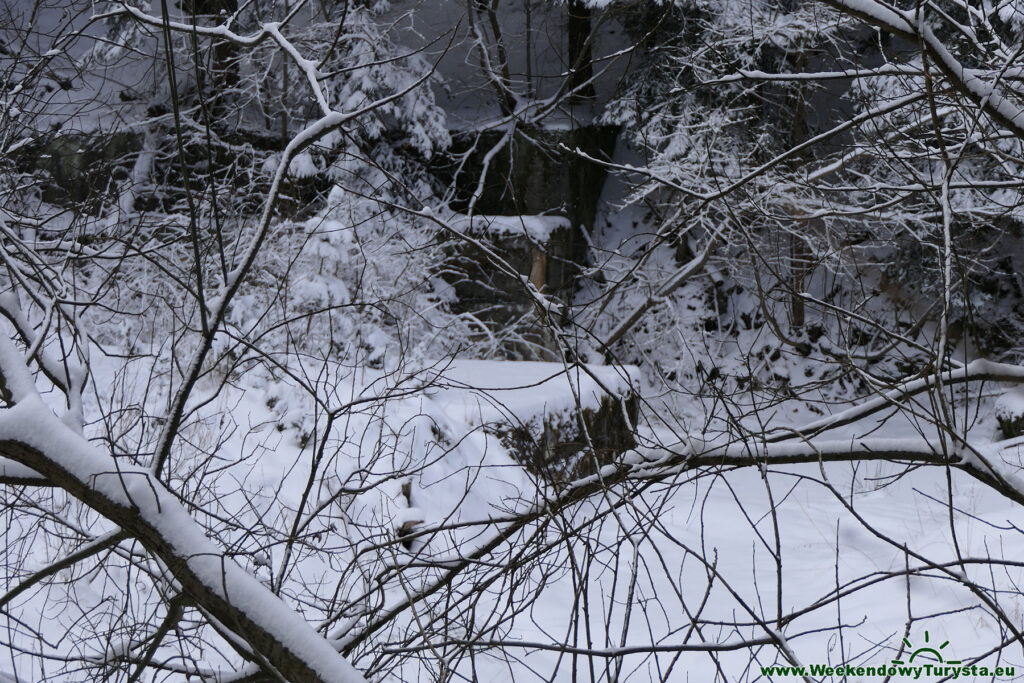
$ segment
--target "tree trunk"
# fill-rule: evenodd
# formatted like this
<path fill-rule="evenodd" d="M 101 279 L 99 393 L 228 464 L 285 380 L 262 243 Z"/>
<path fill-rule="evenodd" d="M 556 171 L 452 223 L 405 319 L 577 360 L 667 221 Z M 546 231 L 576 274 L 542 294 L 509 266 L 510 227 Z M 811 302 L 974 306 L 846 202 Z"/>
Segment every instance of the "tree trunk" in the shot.
<path fill-rule="evenodd" d="M 591 80 L 593 76 L 593 65 L 592 46 L 590 42 L 591 26 L 591 10 L 580 0 L 570 0 L 568 7 L 568 54 L 569 84 L 572 91 L 572 99 L 577 100 L 588 98 L 594 98 L 596 94 Z"/>

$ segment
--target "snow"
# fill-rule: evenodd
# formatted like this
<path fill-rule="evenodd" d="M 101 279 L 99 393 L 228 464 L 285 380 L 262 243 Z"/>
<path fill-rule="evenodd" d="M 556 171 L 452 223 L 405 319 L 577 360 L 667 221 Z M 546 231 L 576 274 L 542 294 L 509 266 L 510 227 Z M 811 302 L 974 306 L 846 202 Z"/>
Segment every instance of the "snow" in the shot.
<path fill-rule="evenodd" d="M 428 393 L 432 400 L 442 405 L 446 415 L 465 421 L 468 425 L 482 425 L 494 422 L 525 422 L 539 415 L 563 413 L 575 409 L 577 395 L 581 409 L 597 409 L 604 398 L 620 396 L 629 392 L 638 376 L 638 368 L 589 365 L 567 367 L 554 362 L 459 360 L 447 367 L 436 379 L 438 388 Z"/>
<path fill-rule="evenodd" d="M 181 573 L 175 575 L 187 592 L 201 587 L 225 601 L 312 669 L 324 682 L 347 683 L 363 680 L 362 676 L 349 664 L 295 612 L 213 544 L 174 496 L 146 469 L 116 464 L 63 424 L 38 398 L 24 395 L 18 404 L 0 414 L 0 441 L 23 444 L 36 452 L 21 455 L 44 471 L 61 473 L 50 478 L 68 478 L 68 487 L 111 518 L 149 542 L 166 543 L 163 558 L 172 567 L 177 560 L 182 560 L 196 579 L 190 580 Z M 6 373 L 11 371 L 10 358 L 1 358 Z M 206 602 L 207 609 L 217 615 L 215 607 Z M 0 348 L 11 347 L 7 341 Z"/>
<path fill-rule="evenodd" d="M 1012 420 L 1017 420 L 1024 416 L 1024 388 L 1014 388 L 1001 395 L 994 406 L 994 413 L 997 418 Z"/>
<path fill-rule="evenodd" d="M 392 523 L 395 529 L 402 530 L 423 522 L 424 520 L 424 513 L 418 508 L 408 507 L 397 509 L 392 518 Z"/>
<path fill-rule="evenodd" d="M 19 463 L 4 458 L 0 458 L 0 479 L 9 480 L 22 480 L 31 481 L 40 480 L 41 476 L 34 470 Z"/>
<path fill-rule="evenodd" d="M 468 216 L 456 214 L 449 221 L 453 229 L 472 234 L 485 234 L 502 237 L 513 236 L 524 236 L 531 240 L 542 244 L 547 242 L 555 231 L 570 228 L 571 224 L 567 218 L 559 216 L 535 215 L 506 216 L 492 215 L 482 215 Z"/>
<path fill-rule="evenodd" d="M 1004 0 L 998 4 L 998 15 L 1001 21 L 1018 25 L 1024 22 L 1024 7 L 1019 0 Z"/>

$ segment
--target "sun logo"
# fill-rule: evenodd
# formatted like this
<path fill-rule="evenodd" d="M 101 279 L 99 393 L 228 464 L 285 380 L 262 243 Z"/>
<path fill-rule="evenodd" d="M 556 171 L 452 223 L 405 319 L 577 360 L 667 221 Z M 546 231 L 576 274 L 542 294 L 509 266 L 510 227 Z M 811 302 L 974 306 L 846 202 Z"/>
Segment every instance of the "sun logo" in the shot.
<path fill-rule="evenodd" d="M 949 645 L 949 640 L 944 641 L 938 648 L 931 647 L 930 642 L 930 635 L 928 631 L 924 631 L 924 637 L 925 645 L 915 649 L 913 644 L 905 637 L 903 641 L 907 648 L 912 651 L 907 664 L 911 664 L 920 655 L 927 655 L 941 663 L 953 665 L 961 664 L 961 660 L 944 660 L 941 651 Z M 893 664 L 901 665 L 905 663 L 900 660 L 892 660 Z"/>

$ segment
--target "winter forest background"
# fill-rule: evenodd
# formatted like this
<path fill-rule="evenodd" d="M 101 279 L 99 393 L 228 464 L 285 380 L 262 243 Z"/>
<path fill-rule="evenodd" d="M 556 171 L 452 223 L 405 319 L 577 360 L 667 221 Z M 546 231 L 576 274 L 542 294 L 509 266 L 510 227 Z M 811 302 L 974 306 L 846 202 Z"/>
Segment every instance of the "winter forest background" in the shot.
<path fill-rule="evenodd" d="M 873 680 L 811 666 L 959 663 L 973 680 L 1014 680 L 1024 661 L 1024 3 L 1005 0 L 1 0 L 0 7 L 0 476 L 3 545 L 0 590 L 0 682 L 32 682 L 687 681 Z"/>

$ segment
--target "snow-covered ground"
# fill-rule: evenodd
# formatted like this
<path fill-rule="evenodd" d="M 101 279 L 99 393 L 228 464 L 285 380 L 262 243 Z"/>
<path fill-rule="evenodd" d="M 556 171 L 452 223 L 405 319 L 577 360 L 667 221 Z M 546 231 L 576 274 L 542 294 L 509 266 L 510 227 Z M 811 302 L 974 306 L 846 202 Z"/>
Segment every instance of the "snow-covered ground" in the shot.
<path fill-rule="evenodd" d="M 908 656 L 903 637 L 913 643 L 950 641 L 943 657 L 996 666 L 984 653 L 1009 637 L 955 578 L 962 571 L 980 584 L 1008 590 L 1000 607 L 1018 620 L 1024 516 L 1018 506 L 958 473 L 930 467 L 909 471 L 892 463 L 774 466 L 766 476 L 757 467 L 721 472 L 690 472 L 638 491 L 620 486 L 576 504 L 539 536 L 554 541 L 561 523 L 581 524 L 568 543 L 555 543 L 540 562 L 523 563 L 524 583 L 536 582 L 534 600 L 500 627 L 501 643 L 452 664 L 461 677 L 480 680 L 764 680 L 759 667 L 781 662 L 774 644 L 731 650 L 727 645 L 778 634 L 802 664 L 878 666 Z M 483 427 L 495 421 L 527 423 L 539 415 L 595 405 L 604 390 L 623 391 L 631 384 L 628 373 L 605 365 L 566 373 L 560 364 L 486 361 L 458 361 L 422 373 L 427 388 L 371 403 L 372 410 L 353 410 L 310 494 L 307 487 L 318 445 L 292 426 L 286 388 L 249 386 L 227 392 L 207 411 L 225 436 L 216 450 L 225 463 L 179 461 L 180 487 L 200 468 L 212 514 L 245 521 L 237 529 L 221 529 L 220 542 L 232 544 L 244 566 L 265 583 L 277 575 L 283 556 L 280 532 L 289 527 L 300 504 L 322 512 L 305 532 L 316 534 L 325 553 L 303 548 L 286 577 L 285 593 L 307 601 L 307 617 L 315 621 L 315 587 L 348 576 L 358 551 L 383 540 L 408 521 L 417 531 L 448 524 L 448 532 L 417 537 L 408 551 L 388 549 L 376 567 L 454 560 L 482 545 L 502 525 L 457 526 L 503 518 L 541 504 L 536 480 L 507 453 L 499 439 Z M 22 603 L 21 616 L 57 641 L 70 623 L 120 600 L 133 572 L 122 568 L 74 584 L 62 612 L 47 613 L 40 593 Z M 396 388 L 385 372 L 365 369 L 350 375 L 341 394 L 353 401 L 392 394 Z M 438 652 L 452 651 L 436 633 L 437 648 L 405 660 L 386 680 L 434 680 Z M 509 585 L 483 587 L 472 609 L 479 625 L 508 614 Z M 405 583 L 386 589 L 381 613 L 434 574 L 407 569 Z M 425 629 L 442 615 L 434 607 L 397 620 L 395 639 L 407 628 Z M 499 565 L 474 570 L 477 582 L 499 573 L 521 549 L 502 544 L 491 555 Z M 873 420 L 844 428 L 835 438 L 862 436 L 880 425 Z M 383 639 L 360 651 L 356 666 L 365 665 L 389 646 Z M 880 428 L 890 437 L 913 435 L 911 424 L 889 421 Z M 686 645 L 724 644 L 720 652 L 686 652 Z M 41 680 L 41 674 L 18 665 L 18 680 Z M 999 664 L 1024 667 L 1011 648 Z M 203 665 L 215 669 L 228 664 L 210 652 Z M 596 657 L 578 657 L 557 651 L 562 644 Z M 975 426 L 977 432 L 996 433 L 993 419 Z M 363 484 L 363 493 L 339 493 Z M 950 483 L 956 506 L 950 519 Z M 95 656 L 108 645 L 91 643 Z M 785 625 L 775 623 L 780 605 Z"/>

